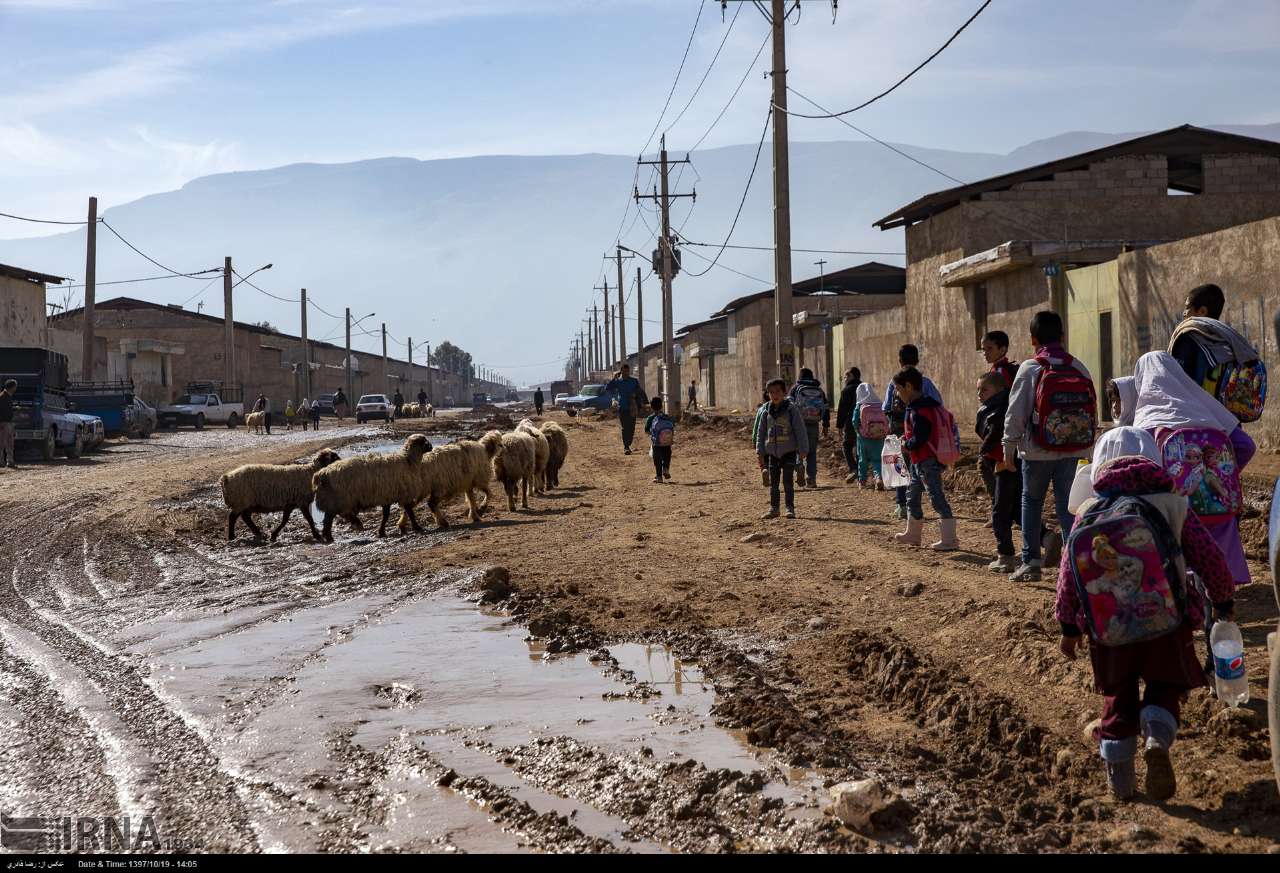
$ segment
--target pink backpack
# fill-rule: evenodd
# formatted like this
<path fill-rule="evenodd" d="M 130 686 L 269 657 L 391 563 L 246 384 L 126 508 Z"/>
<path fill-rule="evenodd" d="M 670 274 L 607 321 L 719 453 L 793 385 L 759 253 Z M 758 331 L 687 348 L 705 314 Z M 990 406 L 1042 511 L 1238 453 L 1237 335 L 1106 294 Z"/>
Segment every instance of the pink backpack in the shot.
<path fill-rule="evenodd" d="M 868 402 L 861 405 L 859 412 L 859 425 L 858 434 L 864 438 L 872 440 L 882 440 L 889 434 L 889 419 L 879 404 L 874 402 Z"/>

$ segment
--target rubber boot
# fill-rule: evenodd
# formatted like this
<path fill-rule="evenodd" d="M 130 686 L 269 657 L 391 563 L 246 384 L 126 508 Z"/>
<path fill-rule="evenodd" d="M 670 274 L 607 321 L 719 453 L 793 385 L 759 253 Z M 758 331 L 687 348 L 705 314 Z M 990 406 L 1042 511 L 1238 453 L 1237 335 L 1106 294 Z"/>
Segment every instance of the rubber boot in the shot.
<path fill-rule="evenodd" d="M 1169 711 L 1159 706 L 1147 705 L 1140 712 L 1140 725 L 1142 734 L 1145 739 L 1144 759 L 1146 764 L 1146 777 L 1145 790 L 1149 799 L 1160 801 L 1171 799 L 1176 791 L 1176 779 L 1170 756 L 1170 750 L 1177 733 L 1177 721 Z"/>
<path fill-rule="evenodd" d="M 939 524 L 941 533 L 941 537 L 939 541 L 932 544 L 930 548 L 937 551 L 953 551 L 959 549 L 959 543 L 957 533 L 957 522 L 955 518 L 948 519 L 940 519 Z"/>
<path fill-rule="evenodd" d="M 1119 801 L 1126 801 L 1132 798 L 1136 790 L 1136 775 L 1134 763 L 1137 747 L 1137 737 L 1129 737 L 1121 740 L 1103 739 L 1100 744 L 1100 754 L 1106 766 L 1108 784 L 1115 799 Z"/>
<path fill-rule="evenodd" d="M 920 547 L 924 523 L 922 519 L 915 519 L 907 518 L 907 528 L 904 532 L 894 535 L 895 541 L 902 544 Z"/>

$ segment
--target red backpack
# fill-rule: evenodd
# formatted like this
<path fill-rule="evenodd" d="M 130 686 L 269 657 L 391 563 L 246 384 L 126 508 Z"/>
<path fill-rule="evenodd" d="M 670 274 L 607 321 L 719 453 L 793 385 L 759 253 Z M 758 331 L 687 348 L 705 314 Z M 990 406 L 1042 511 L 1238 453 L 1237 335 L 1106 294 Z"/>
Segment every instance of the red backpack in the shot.
<path fill-rule="evenodd" d="M 958 426 L 952 413 L 944 407 L 939 405 L 915 410 L 915 414 L 928 419 L 932 427 L 927 448 L 942 465 L 949 466 L 961 458 Z M 921 451 L 917 449 L 912 455 L 918 455 Z M 913 461 L 918 459 L 913 457 Z"/>
<path fill-rule="evenodd" d="M 1091 379 L 1073 366 L 1074 359 L 1068 354 L 1060 365 L 1051 363 L 1046 353 L 1035 357 L 1041 368 L 1035 383 L 1031 424 L 1034 439 L 1041 448 L 1055 452 L 1075 452 L 1089 449 L 1095 441 L 1097 413 L 1096 391 Z"/>

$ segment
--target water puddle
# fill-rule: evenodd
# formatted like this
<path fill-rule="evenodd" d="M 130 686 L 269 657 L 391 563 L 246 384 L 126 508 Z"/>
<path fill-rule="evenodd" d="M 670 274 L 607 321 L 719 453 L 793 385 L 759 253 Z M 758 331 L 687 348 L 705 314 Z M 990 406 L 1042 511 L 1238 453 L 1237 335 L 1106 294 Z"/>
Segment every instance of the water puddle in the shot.
<path fill-rule="evenodd" d="M 228 612 L 193 611 L 135 626 L 123 642 L 151 668 L 150 684 L 208 739 L 225 766 L 258 789 L 257 823 L 271 844 L 297 851 L 323 847 L 320 823 L 369 813 L 354 797 L 363 793 L 380 812 L 365 833 L 369 848 L 399 847 L 510 850 L 519 845 L 474 804 L 437 785 L 418 765 L 394 768 L 353 788 L 351 749 L 376 755 L 404 744 L 427 754 L 429 761 L 468 777 L 481 777 L 537 811 L 566 816 L 584 833 L 632 851 L 666 851 L 666 847 L 630 836 L 624 821 L 524 781 L 499 750 L 524 746 L 544 737 L 566 737 L 622 757 L 680 761 L 691 758 L 705 766 L 752 772 L 769 764 L 768 758 L 710 720 L 714 691 L 695 666 L 683 663 L 662 647 L 622 644 L 609 650 L 622 669 L 636 674 L 632 684 L 582 656 L 545 658 L 536 644 L 527 643 L 524 629 L 448 594 L 413 598 L 368 594 L 280 613 L 260 605 Z M 812 786 L 781 783 L 767 787 L 794 807 L 803 806 Z"/>

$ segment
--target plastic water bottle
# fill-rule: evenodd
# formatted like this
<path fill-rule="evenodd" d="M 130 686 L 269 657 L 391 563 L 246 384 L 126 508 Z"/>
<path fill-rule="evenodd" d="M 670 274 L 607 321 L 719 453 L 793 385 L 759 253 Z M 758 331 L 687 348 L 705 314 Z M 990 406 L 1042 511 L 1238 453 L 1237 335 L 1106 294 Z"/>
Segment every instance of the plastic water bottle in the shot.
<path fill-rule="evenodd" d="M 1243 640 L 1239 627 L 1233 622 L 1219 621 L 1213 625 L 1210 642 L 1215 664 L 1215 689 L 1217 697 L 1231 707 L 1236 707 L 1248 702 L 1250 696 L 1248 682 L 1246 675 Z"/>

